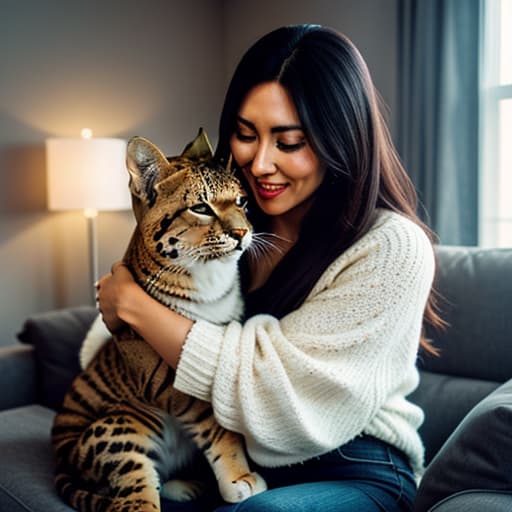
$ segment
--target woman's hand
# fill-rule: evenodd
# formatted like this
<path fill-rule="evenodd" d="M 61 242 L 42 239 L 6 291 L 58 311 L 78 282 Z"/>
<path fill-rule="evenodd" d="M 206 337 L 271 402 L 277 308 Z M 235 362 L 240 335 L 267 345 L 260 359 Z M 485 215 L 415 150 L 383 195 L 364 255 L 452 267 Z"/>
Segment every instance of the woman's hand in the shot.
<path fill-rule="evenodd" d="M 186 337 L 194 322 L 175 312 L 151 297 L 136 283 L 127 267 L 121 262 L 117 262 L 112 267 L 111 273 L 100 278 L 96 285 L 98 306 L 104 322 L 108 329 L 113 333 L 128 323 L 147 343 L 151 345 L 170 366 L 176 368 Z"/>
<path fill-rule="evenodd" d="M 105 275 L 100 278 L 96 284 L 96 292 L 98 307 L 104 322 L 107 327 L 111 332 L 115 332 L 121 328 L 125 323 L 120 317 L 121 304 L 123 299 L 126 299 L 130 286 L 136 285 L 131 273 L 125 265 L 121 262 L 117 262 L 112 265 L 111 273 Z"/>

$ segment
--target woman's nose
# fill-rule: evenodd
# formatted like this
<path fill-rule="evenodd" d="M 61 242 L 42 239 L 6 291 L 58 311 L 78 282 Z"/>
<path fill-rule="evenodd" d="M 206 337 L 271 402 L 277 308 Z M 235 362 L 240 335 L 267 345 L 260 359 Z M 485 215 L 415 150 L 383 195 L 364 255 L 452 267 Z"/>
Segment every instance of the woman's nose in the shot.
<path fill-rule="evenodd" d="M 274 160 L 274 153 L 273 148 L 271 144 L 264 143 L 260 143 L 258 146 L 252 163 L 251 170 L 252 174 L 257 176 L 272 173 L 276 171 L 276 166 Z"/>

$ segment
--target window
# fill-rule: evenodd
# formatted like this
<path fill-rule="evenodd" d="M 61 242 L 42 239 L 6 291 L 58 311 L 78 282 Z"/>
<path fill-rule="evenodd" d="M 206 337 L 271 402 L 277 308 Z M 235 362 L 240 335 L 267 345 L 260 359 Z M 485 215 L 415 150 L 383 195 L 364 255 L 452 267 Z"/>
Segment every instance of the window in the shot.
<path fill-rule="evenodd" d="M 481 174 L 480 185 L 480 245 L 491 247 L 512 247 L 512 0 L 485 0 L 484 5 L 483 43 L 481 88 L 482 156 L 480 164 Z"/>

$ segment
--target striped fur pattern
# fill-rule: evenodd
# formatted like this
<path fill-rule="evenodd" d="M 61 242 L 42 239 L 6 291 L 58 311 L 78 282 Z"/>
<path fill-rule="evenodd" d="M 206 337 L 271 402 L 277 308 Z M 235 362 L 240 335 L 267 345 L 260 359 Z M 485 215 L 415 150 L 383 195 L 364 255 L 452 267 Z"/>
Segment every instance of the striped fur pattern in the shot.
<path fill-rule="evenodd" d="M 198 453 L 204 454 L 217 480 L 222 497 L 229 502 L 238 502 L 265 489 L 265 484 L 259 475 L 250 471 L 246 460 L 241 437 L 217 425 L 210 404 L 188 396 L 173 388 L 174 373 L 150 346 L 127 327 L 110 338 L 104 337 L 97 352 L 74 381 L 54 422 L 52 440 L 57 462 L 56 487 L 60 496 L 75 509 L 82 511 L 136 512 L 160 511 L 160 494 L 182 502 L 197 497 L 201 484 L 178 479 L 183 470 L 189 469 Z M 236 261 L 251 240 L 251 229 L 244 212 L 245 199 L 239 183 L 230 173 L 211 162 L 211 149 L 203 131 L 181 156 L 168 159 L 149 141 L 138 136 L 128 143 L 127 158 L 134 211 L 137 224 L 125 256 L 125 261 L 139 284 L 156 299 L 192 318 L 223 322 L 236 318 L 242 313 Z M 99 316 L 95 324 L 102 324 Z"/>

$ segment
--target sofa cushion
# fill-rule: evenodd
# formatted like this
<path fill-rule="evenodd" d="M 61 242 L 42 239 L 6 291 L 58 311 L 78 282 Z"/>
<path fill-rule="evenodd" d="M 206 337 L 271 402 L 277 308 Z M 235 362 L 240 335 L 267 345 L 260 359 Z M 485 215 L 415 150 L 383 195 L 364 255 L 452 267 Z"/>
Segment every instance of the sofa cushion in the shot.
<path fill-rule="evenodd" d="M 409 396 L 410 400 L 420 406 L 424 412 L 425 419 L 419 430 L 420 435 L 425 447 L 425 464 L 429 463 L 452 432 L 474 406 L 497 388 L 501 383 L 437 374 L 421 370 L 420 386 Z"/>
<path fill-rule="evenodd" d="M 56 411 L 39 405 L 30 405 L 0 412 L 0 512 L 73 512 L 72 508 L 62 501 L 55 491 L 54 484 L 55 466 L 50 434 Z M 216 502 L 216 492 L 209 491 L 197 500 L 183 503 L 162 499 L 161 512 L 194 512 L 198 510 L 213 510 L 212 502 Z"/>
<path fill-rule="evenodd" d="M 435 504 L 457 493 L 468 490 L 504 491 L 512 490 L 512 379 L 498 388 L 473 408 L 451 435 L 427 468 L 419 487 L 415 510 L 419 512 L 427 511 Z"/>
<path fill-rule="evenodd" d="M 58 409 L 73 378 L 80 370 L 78 355 L 81 344 L 90 325 L 98 313 L 95 308 L 87 306 L 70 308 L 33 315 L 26 320 L 18 337 L 20 341 L 33 345 L 36 351 L 38 366 L 39 395 L 37 400 L 42 404 L 53 409 Z"/>
<path fill-rule="evenodd" d="M 436 246 L 437 267 L 436 286 L 441 296 L 440 304 L 442 316 L 450 323 L 446 330 L 434 330 L 427 327 L 427 335 L 441 351 L 440 358 L 422 354 L 418 362 L 420 369 L 441 374 L 503 383 L 512 376 L 512 357 L 502 357 L 508 353 L 512 334 L 512 289 L 510 277 L 512 273 L 512 249 L 490 249 L 474 247 Z"/>
<path fill-rule="evenodd" d="M 72 509 L 59 498 L 54 489 L 53 479 L 54 471 L 53 457 L 50 439 L 50 431 L 54 415 L 53 411 L 39 405 L 32 405 L 0 412 L 0 451 L 1 455 L 0 472 L 0 511 L 23 512 L 31 511 L 72 512 Z"/>
<path fill-rule="evenodd" d="M 512 509 L 512 491 L 490 491 L 480 490 L 478 491 L 467 491 L 453 495 L 430 509 L 429 512 L 510 512 Z"/>
<path fill-rule="evenodd" d="M 0 388 L 2 391 L 0 394 L 0 410 L 27 405 L 35 402 L 37 398 L 36 361 L 34 348 L 29 346 L 23 345 L 18 343 L 10 346 L 0 347 Z"/>

